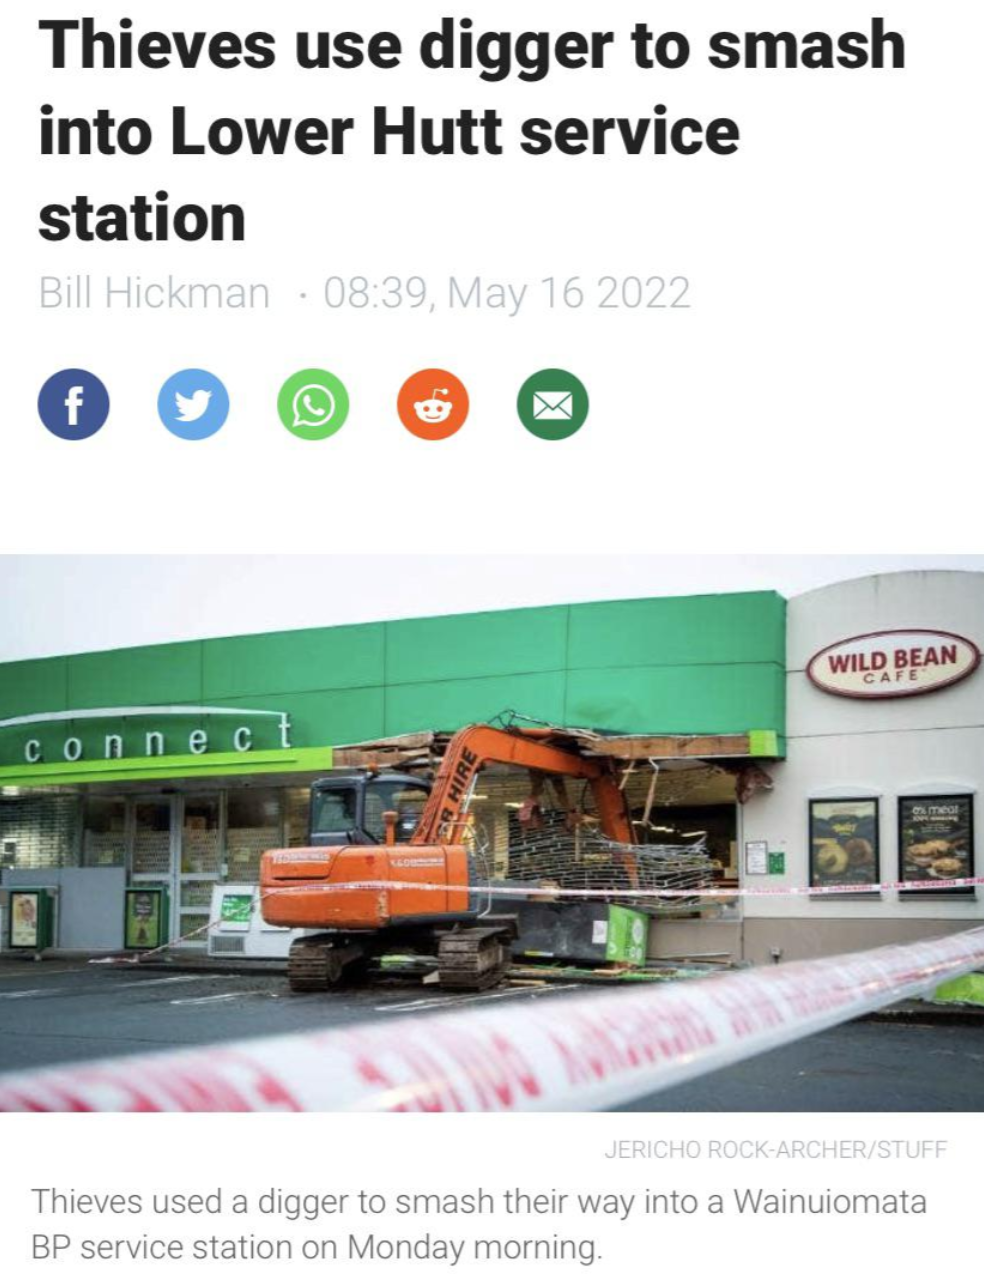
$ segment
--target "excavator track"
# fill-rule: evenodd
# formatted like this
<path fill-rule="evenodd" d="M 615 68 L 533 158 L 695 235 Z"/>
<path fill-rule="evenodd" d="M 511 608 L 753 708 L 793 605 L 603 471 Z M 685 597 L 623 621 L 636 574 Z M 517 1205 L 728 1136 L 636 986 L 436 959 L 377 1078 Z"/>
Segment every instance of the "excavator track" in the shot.
<path fill-rule="evenodd" d="M 356 963 L 363 953 L 360 946 L 338 946 L 329 938 L 311 937 L 298 939 L 291 945 L 288 957 L 288 981 L 291 991 L 297 993 L 324 992 L 332 989 L 342 982 L 347 964 Z"/>
<path fill-rule="evenodd" d="M 509 933 L 505 928 L 462 928 L 448 933 L 441 937 L 438 950 L 438 964 L 439 982 L 442 988 L 474 991 L 488 989 L 500 983 L 504 976 L 510 960 Z"/>

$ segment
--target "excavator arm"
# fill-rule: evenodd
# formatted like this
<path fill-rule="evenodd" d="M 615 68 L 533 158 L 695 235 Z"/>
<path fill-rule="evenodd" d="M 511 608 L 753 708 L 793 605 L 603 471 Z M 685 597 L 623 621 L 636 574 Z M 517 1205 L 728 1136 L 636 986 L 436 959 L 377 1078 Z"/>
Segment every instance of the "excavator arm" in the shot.
<path fill-rule="evenodd" d="M 630 845 L 636 839 L 623 795 L 614 776 L 610 760 L 587 758 L 558 742 L 556 731 L 510 731 L 485 725 L 473 725 L 460 730 L 451 738 L 417 828 L 411 840 L 414 845 L 432 845 L 454 841 L 459 837 L 464 811 L 478 772 L 486 765 L 497 763 L 525 768 L 541 774 L 584 779 L 591 785 L 603 833 L 614 841 Z"/>
<path fill-rule="evenodd" d="M 373 955 L 384 950 L 380 938 L 391 927 L 402 926 L 419 945 L 422 933 L 437 952 L 439 981 L 444 988 L 478 990 L 500 981 L 509 961 L 509 939 L 516 924 L 481 916 L 470 893 L 471 873 L 465 840 L 466 808 L 478 772 L 488 764 L 512 765 L 534 774 L 532 802 L 551 781 L 567 809 L 562 778 L 582 779 L 591 786 L 603 834 L 620 846 L 616 853 L 632 886 L 638 886 L 634 831 L 612 759 L 583 756 L 574 737 L 559 730 L 508 730 L 475 724 L 453 735 L 409 845 L 395 843 L 395 822 L 391 816 L 386 845 L 364 843 L 266 852 L 262 861 L 263 918 L 277 926 L 330 929 L 295 939 L 289 952 L 288 977 L 293 991 L 327 990 L 347 972 L 363 971 Z M 399 879 L 393 886 L 373 880 Z"/>

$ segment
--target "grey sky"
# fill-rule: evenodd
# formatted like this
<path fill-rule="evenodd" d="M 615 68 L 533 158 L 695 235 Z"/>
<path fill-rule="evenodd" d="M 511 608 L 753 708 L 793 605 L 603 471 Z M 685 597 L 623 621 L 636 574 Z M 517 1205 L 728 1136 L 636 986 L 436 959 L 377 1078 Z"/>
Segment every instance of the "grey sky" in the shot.
<path fill-rule="evenodd" d="M 984 572 L 984 555 L 728 556 L 530 556 L 0 556 L 0 661 L 184 639 L 423 615 L 590 600 L 773 588 L 788 596 L 848 577 L 918 568 L 952 568 Z"/>

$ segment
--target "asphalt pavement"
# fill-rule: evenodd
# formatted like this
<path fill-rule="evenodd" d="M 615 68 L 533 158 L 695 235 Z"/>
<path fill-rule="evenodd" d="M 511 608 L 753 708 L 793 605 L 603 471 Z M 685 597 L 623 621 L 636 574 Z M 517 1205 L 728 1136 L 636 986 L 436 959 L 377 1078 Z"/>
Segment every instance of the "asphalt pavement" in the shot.
<path fill-rule="evenodd" d="M 581 988 L 570 983 L 538 987 L 508 986 L 477 994 L 454 994 L 408 981 L 382 983 L 323 995 L 291 995 L 282 972 L 253 973 L 150 970 L 128 965 L 115 966 L 51 960 L 40 963 L 0 962 L 0 1072 L 269 1035 L 341 1027 L 381 1017 L 410 1016 L 457 1007 L 491 1005 L 504 1001 L 562 997 Z"/>
<path fill-rule="evenodd" d="M 436 1011 L 516 1002 L 563 999 L 584 990 L 577 985 L 507 986 L 480 994 L 453 994 L 404 980 L 323 995 L 291 996 L 281 973 L 170 971 L 53 960 L 40 963 L 0 962 L 0 1071 L 19 1070 L 99 1058 L 355 1024 L 361 1021 L 413 1017 Z M 923 1024 L 863 1021 L 847 1024 L 685 1085 L 646 1098 L 626 1108 L 645 1111 L 984 1111 L 984 1024 Z M 620 990 L 607 990 L 597 996 L 618 1000 Z"/>

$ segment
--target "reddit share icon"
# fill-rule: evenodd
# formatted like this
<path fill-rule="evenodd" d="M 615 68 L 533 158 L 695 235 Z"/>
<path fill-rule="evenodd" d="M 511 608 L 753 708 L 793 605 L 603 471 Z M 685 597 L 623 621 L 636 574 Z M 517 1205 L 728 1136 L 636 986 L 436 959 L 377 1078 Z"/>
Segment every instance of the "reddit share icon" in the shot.
<path fill-rule="evenodd" d="M 405 382 L 399 393 L 397 404 L 400 419 L 406 429 L 419 438 L 429 440 L 443 440 L 455 434 L 465 423 L 469 410 L 469 398 L 466 388 L 458 378 L 444 369 L 427 369 L 415 374 Z"/>

